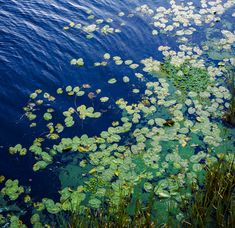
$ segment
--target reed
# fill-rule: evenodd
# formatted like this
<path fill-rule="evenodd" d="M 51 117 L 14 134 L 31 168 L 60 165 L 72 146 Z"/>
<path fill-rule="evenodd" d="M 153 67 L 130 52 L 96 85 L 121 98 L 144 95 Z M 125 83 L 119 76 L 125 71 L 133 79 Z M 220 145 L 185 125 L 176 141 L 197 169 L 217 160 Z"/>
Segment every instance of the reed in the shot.
<path fill-rule="evenodd" d="M 235 223 L 235 172 L 234 159 L 230 162 L 224 159 L 223 155 L 219 160 L 219 161 L 211 166 L 207 167 L 204 186 L 200 190 L 195 193 L 191 202 L 188 207 L 188 213 L 187 218 L 183 224 L 187 227 L 233 227 Z"/>
<path fill-rule="evenodd" d="M 228 69 L 227 72 L 228 77 L 227 78 L 228 89 L 229 89 L 231 95 L 230 104 L 228 109 L 223 116 L 223 122 L 227 124 L 227 125 L 231 127 L 235 127 L 235 76 L 234 69 Z"/>

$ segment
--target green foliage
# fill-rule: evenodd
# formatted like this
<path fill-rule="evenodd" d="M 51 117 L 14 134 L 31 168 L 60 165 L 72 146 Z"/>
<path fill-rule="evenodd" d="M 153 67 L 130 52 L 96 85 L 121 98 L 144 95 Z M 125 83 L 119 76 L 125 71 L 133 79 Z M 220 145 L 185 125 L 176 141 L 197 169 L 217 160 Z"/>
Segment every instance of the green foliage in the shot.
<path fill-rule="evenodd" d="M 227 76 L 228 77 L 227 80 L 229 90 L 231 94 L 231 97 L 228 110 L 227 110 L 223 116 L 223 121 L 227 124 L 233 127 L 235 127 L 235 76 L 234 69 L 228 69 Z"/>
<path fill-rule="evenodd" d="M 188 210 L 188 218 L 185 219 L 185 224 L 190 225 L 190 227 L 233 227 L 235 220 L 235 172 L 234 155 L 232 161 L 225 160 L 224 154 L 220 154 L 220 160 L 217 162 L 207 167 L 207 170 L 203 187 L 198 191 L 193 190 L 193 195 L 192 199 L 189 203 Z"/>
<path fill-rule="evenodd" d="M 80 207 L 80 204 L 85 200 L 86 196 L 83 191 L 84 191 L 83 187 L 79 186 L 78 186 L 76 190 L 73 190 L 67 187 L 60 191 L 61 196 L 60 199 L 61 208 L 65 211 L 75 212 L 79 211 Z"/>
<path fill-rule="evenodd" d="M 23 224 L 23 223 L 18 217 L 13 215 L 13 216 L 10 217 L 10 221 L 9 228 L 26 228 L 27 226 Z"/>
<path fill-rule="evenodd" d="M 70 62 L 71 65 L 77 65 L 81 67 L 82 66 L 84 66 L 84 60 L 81 58 L 77 58 L 79 59 L 72 59 Z"/>
<path fill-rule="evenodd" d="M 98 118 L 102 115 L 101 114 L 100 112 L 94 112 L 94 108 L 92 107 L 88 107 L 88 108 L 84 105 L 82 105 L 78 107 L 77 110 L 79 113 L 79 115 L 80 119 L 84 120 L 87 117 L 94 118 Z"/>
<path fill-rule="evenodd" d="M 35 227 L 36 228 L 36 227 L 39 228 L 44 227 L 40 221 L 40 217 L 38 213 L 34 214 L 31 216 L 31 217 L 30 221 L 34 228 Z"/>
<path fill-rule="evenodd" d="M 20 153 L 18 154 L 22 156 L 26 155 L 27 151 L 27 149 L 22 147 L 22 145 L 20 144 L 18 144 L 13 147 L 9 147 L 9 153 L 11 154 L 15 154 Z"/>
<path fill-rule="evenodd" d="M 65 227 L 111 227 L 152 227 L 158 224 L 156 220 L 157 220 L 157 216 L 151 216 L 154 210 L 153 206 L 154 202 L 151 195 L 147 202 L 142 202 L 140 198 L 134 200 L 133 195 L 129 195 L 125 197 L 124 196 L 120 198 L 119 205 L 115 206 L 110 202 L 106 205 L 100 205 L 102 202 L 97 199 L 93 199 L 89 201 L 92 207 L 85 209 L 82 213 L 77 211 L 73 212 L 69 214 L 68 221 L 64 221 Z M 62 221 L 65 219 L 60 216 L 60 220 Z M 99 208 L 97 206 L 99 205 Z"/>
<path fill-rule="evenodd" d="M 48 121 L 52 119 L 52 115 L 49 113 L 45 113 L 43 116 L 44 120 Z"/>
<path fill-rule="evenodd" d="M 85 182 L 85 188 L 87 192 L 96 193 L 98 189 L 98 188 L 103 187 L 105 186 L 105 182 L 101 179 L 103 178 L 97 177 L 91 177 L 93 178 L 89 178 L 89 180 Z"/>
<path fill-rule="evenodd" d="M 61 207 L 60 203 L 54 203 L 54 201 L 50 199 L 46 198 L 45 197 L 42 201 L 42 202 L 44 205 L 47 211 L 51 214 L 56 214 L 60 212 L 61 208 Z"/>
<path fill-rule="evenodd" d="M 186 94 L 191 91 L 198 92 L 206 91 L 205 90 L 210 83 L 210 77 L 206 69 L 191 66 L 188 62 L 186 62 L 179 66 L 172 65 L 170 62 L 171 61 L 167 59 L 162 63 L 161 67 L 161 71 L 166 74 L 167 77 L 172 81 L 174 86 L 185 94 Z"/>
<path fill-rule="evenodd" d="M 19 183 L 19 181 L 17 180 L 12 180 L 10 179 L 6 181 L 5 186 L 1 189 L 1 193 L 5 196 L 8 196 L 10 200 L 15 200 L 24 192 L 24 188 L 23 187 L 18 185 Z"/>
<path fill-rule="evenodd" d="M 105 94 L 100 95 L 101 89 L 90 91 L 91 86 L 87 84 L 79 85 L 68 85 L 56 90 L 57 94 L 68 95 L 65 102 L 58 104 L 59 100 L 48 93 L 39 89 L 30 94 L 29 101 L 24 109 L 25 115 L 30 121 L 35 120 L 29 127 L 37 127 L 36 118 L 40 120 L 44 119 L 43 124 L 47 131 L 42 130 L 40 137 L 35 139 L 29 150 L 37 161 L 33 166 L 34 171 L 45 169 L 51 163 L 51 171 L 59 173 L 62 188 L 59 192 L 61 197 L 59 202 L 45 197 L 41 202 L 32 204 L 37 213 L 31 217 L 31 222 L 34 227 L 43 227 L 40 216 L 55 227 L 54 218 L 61 215 L 67 227 L 164 227 L 180 225 L 183 220 L 189 224 L 198 224 L 195 218 L 202 218 L 217 216 L 216 203 L 224 204 L 220 201 L 216 201 L 224 191 L 222 187 L 218 190 L 205 184 L 201 194 L 200 189 L 203 184 L 205 169 L 218 160 L 216 152 L 219 146 L 225 146 L 224 141 L 230 133 L 222 135 L 220 125 L 217 120 L 222 117 L 222 112 L 228 107 L 229 93 L 220 81 L 216 84 L 217 74 L 223 74 L 219 67 L 208 67 L 207 61 L 203 61 L 202 50 L 198 47 L 181 47 L 181 56 L 167 46 L 163 46 L 159 49 L 165 50 L 165 56 L 177 57 L 174 62 L 167 59 L 162 63 L 150 57 L 140 61 L 144 66 L 142 71 L 163 76 L 148 82 L 148 76 L 142 72 L 139 65 L 130 60 L 123 60 L 118 56 L 111 57 L 107 52 L 103 57 L 105 61 L 93 63 L 97 66 L 106 66 L 112 62 L 119 66 L 123 65 L 133 70 L 133 74 L 142 82 L 140 87 L 131 76 L 131 85 L 126 85 L 130 90 L 123 90 L 129 99 L 121 98 L 111 105 L 112 99 Z M 99 118 L 106 110 L 110 113 L 119 113 L 122 117 L 113 121 L 112 125 L 97 135 L 87 136 L 90 132 L 82 135 L 80 125 L 75 125 L 78 118 L 83 129 L 83 123 L 91 118 Z M 98 19 L 100 23 L 88 25 L 76 24 L 71 22 L 68 28 L 80 28 L 88 34 L 87 38 L 93 38 L 92 32 L 101 30 L 105 34 L 116 32 L 108 25 L 104 25 L 101 29 L 97 24 L 103 23 L 103 19 Z M 9 148 L 10 153 L 23 155 L 28 151 L 19 144 Z M 4 187 L 1 192 L 16 200 L 19 192 L 15 190 L 8 190 Z M 70 60 L 72 65 L 81 67 L 85 64 L 83 58 Z M 87 94 L 91 102 L 90 107 L 81 103 Z M 116 87 L 117 78 L 109 78 L 110 87 Z M 190 35 L 193 31 L 184 29 L 179 31 L 181 35 Z M 226 212 L 226 219 L 230 211 L 223 206 L 217 213 Z M 185 210 L 189 204 L 192 211 L 188 219 Z M 64 115 L 64 123 L 60 124 L 54 121 Z M 197 193 L 191 200 L 191 185 Z M 129 77 L 125 76 L 121 78 L 125 84 L 130 81 Z M 102 108 L 96 106 L 96 99 L 103 102 Z M 133 99 L 129 95 L 130 91 L 139 95 Z M 219 172 L 212 168 L 212 171 L 223 179 Z M 210 213 L 205 212 L 204 205 L 211 209 Z M 75 126 L 72 130 L 63 132 L 65 127 L 69 128 Z M 228 206 L 231 198 L 225 200 Z M 207 194 L 205 188 L 211 188 Z M 67 135 L 76 132 L 75 136 Z M 57 162 L 53 165 L 54 156 Z M 140 93 L 146 87 L 144 94 Z M 67 99 L 73 102 L 67 104 Z M 116 110 L 115 103 L 120 109 Z M 170 30 L 175 28 L 166 26 Z M 172 88 L 173 83 L 177 90 Z M 113 20 L 108 18 L 109 23 Z M 87 65 L 86 70 L 91 67 Z"/>

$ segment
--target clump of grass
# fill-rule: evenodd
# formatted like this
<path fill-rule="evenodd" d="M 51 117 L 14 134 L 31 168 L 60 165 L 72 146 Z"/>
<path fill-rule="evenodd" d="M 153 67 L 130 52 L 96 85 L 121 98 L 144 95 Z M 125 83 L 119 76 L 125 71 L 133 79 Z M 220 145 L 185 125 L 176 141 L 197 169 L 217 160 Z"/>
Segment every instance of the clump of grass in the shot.
<path fill-rule="evenodd" d="M 228 88 L 231 94 L 230 104 L 228 109 L 226 113 L 223 116 L 223 121 L 228 125 L 232 127 L 235 127 L 235 75 L 234 71 L 230 70 L 228 70 L 228 78 L 227 82 L 228 84 Z"/>
<path fill-rule="evenodd" d="M 107 205 L 103 205 L 100 209 L 92 209 L 90 208 L 86 209 L 84 213 L 80 213 L 77 211 L 72 212 L 68 217 L 68 221 L 65 227 L 69 228 L 88 227 L 95 227 L 100 228 L 107 227 L 111 228 L 113 227 L 117 228 L 126 227 L 156 227 L 156 220 L 152 217 L 153 213 L 153 204 L 154 202 L 152 193 L 147 203 L 143 203 L 140 199 L 134 199 L 132 195 L 121 197 L 120 201 L 118 206 L 116 207 L 111 203 Z"/>
<path fill-rule="evenodd" d="M 230 162 L 221 157 L 218 162 L 207 168 L 204 185 L 202 189 L 198 191 L 194 194 L 192 202 L 188 205 L 188 218 L 183 223 L 189 227 L 233 227 L 235 223 L 235 173 L 234 158 Z"/>

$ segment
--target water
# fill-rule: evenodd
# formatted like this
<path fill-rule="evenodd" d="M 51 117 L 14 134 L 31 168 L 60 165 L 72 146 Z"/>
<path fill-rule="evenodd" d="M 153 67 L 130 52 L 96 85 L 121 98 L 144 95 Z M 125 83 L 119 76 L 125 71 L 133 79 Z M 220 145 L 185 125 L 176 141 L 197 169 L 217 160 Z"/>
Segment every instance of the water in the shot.
<path fill-rule="evenodd" d="M 58 199 L 58 190 L 61 184 L 58 175 L 58 165 L 35 173 L 32 168 L 35 161 L 31 153 L 24 157 L 9 155 L 7 147 L 20 143 L 26 147 L 31 145 L 35 137 L 45 132 L 45 124 L 41 118 L 36 128 L 29 128 L 29 122 L 25 117 L 22 108 L 28 102 L 30 94 L 37 89 L 41 89 L 55 95 L 58 87 L 75 86 L 85 84 L 90 84 L 92 88 L 87 91 L 93 91 L 99 87 L 104 95 L 110 97 L 113 102 L 120 98 L 124 98 L 131 102 L 139 100 L 140 96 L 131 92 L 132 88 L 137 88 L 144 92 L 145 84 L 140 82 L 133 74 L 138 71 L 120 67 L 113 64 L 100 68 L 94 67 L 93 63 L 99 61 L 107 51 L 112 56 L 120 56 L 124 59 L 130 59 L 137 63 L 152 55 L 155 59 L 162 60 L 164 55 L 156 49 L 161 45 L 168 45 L 177 51 L 177 44 L 175 37 L 160 33 L 157 37 L 151 35 L 152 31 L 151 19 L 136 12 L 135 8 L 146 3 L 151 7 L 155 8 L 159 5 L 169 7 L 170 3 L 137 0 L 112 2 L 107 0 L 97 1 L 48 1 L 0 1 L 0 99 L 1 103 L 0 110 L 0 173 L 10 179 L 18 179 L 22 185 L 30 185 L 35 199 L 39 200 L 44 197 Z M 117 111 L 112 103 L 104 104 L 100 103 L 99 99 L 90 100 L 86 95 L 78 99 L 78 104 L 93 105 L 96 110 L 106 110 L 99 121 L 91 119 L 78 124 L 75 128 L 66 130 L 63 136 L 81 135 L 85 133 L 91 136 L 97 135 L 114 121 L 120 118 L 121 112 Z M 95 32 L 93 39 L 87 39 L 82 31 L 74 29 L 65 30 L 62 28 L 72 22 L 87 24 L 91 23 L 88 18 L 87 10 L 92 10 L 97 19 L 104 19 L 111 18 L 115 21 L 109 24 L 114 28 L 121 29 L 121 33 L 110 34 L 106 36 L 100 32 Z M 74 101 L 71 97 L 65 96 L 60 98 L 59 102 L 51 104 L 57 113 L 69 107 Z M 83 57 L 86 66 L 80 68 L 70 65 L 70 59 Z M 205 38 L 204 31 L 199 29 L 190 41 L 195 44 L 200 42 L 200 38 Z M 113 77 L 119 79 L 118 83 L 111 90 L 107 80 Z M 122 83 L 121 78 L 126 74 L 132 79 L 130 84 Z M 228 10 L 227 21 L 232 22 L 233 18 L 229 15 L 232 10 Z M 124 17 L 116 16 L 122 11 L 126 13 Z M 134 17 L 126 17 L 131 13 L 135 13 Z M 220 29 L 222 25 L 218 23 L 215 27 Z M 56 114 L 58 119 L 62 121 L 62 117 Z M 60 156 L 57 161 L 63 164 Z M 234 25 L 230 29 L 234 31 Z M 124 21 L 125 25 L 121 26 Z"/>
<path fill-rule="evenodd" d="M 57 87 L 78 83 L 91 83 L 103 89 L 103 79 L 108 74 L 116 74 L 116 72 L 97 72 L 97 69 L 89 66 L 96 58 L 101 56 L 107 51 L 116 55 L 124 54 L 124 56 L 137 61 L 143 57 L 148 56 L 153 48 L 155 49 L 158 41 L 154 41 L 153 37 L 145 37 L 143 29 L 146 24 L 138 18 L 131 21 L 124 34 L 122 33 L 114 37 L 99 35 L 90 41 L 76 31 L 63 31 L 63 27 L 71 21 L 85 22 L 85 12 L 88 8 L 84 2 L 77 4 L 73 2 L 53 2 L 46 4 L 43 2 L 33 2 L 26 4 L 22 2 L 16 2 L 12 1 L 11 3 L 1 3 L 1 29 L 2 33 L 1 38 L 1 100 L 3 104 L 1 112 L 2 129 L 10 128 L 9 125 L 13 127 L 22 114 L 21 107 L 28 101 L 28 94 L 38 88 L 42 88 L 46 91 L 55 91 Z M 106 3 L 102 3 L 102 7 L 107 10 L 107 15 L 103 15 L 99 10 L 100 4 L 94 2 L 90 5 L 96 14 L 106 17 L 110 17 L 121 10 L 121 5 L 113 6 Z M 70 59 L 77 56 L 83 56 L 87 63 L 87 67 L 78 72 L 77 68 L 70 66 Z M 25 129 L 20 127 L 12 133 L 4 131 L 1 135 L 1 144 L 7 141 L 25 133 Z M 135 28 L 134 23 L 140 26 Z M 141 47 L 145 44 L 144 51 Z M 138 40 L 133 38 L 138 36 Z M 109 50 L 112 45 L 113 50 Z M 131 5 L 131 9 L 135 8 Z"/>

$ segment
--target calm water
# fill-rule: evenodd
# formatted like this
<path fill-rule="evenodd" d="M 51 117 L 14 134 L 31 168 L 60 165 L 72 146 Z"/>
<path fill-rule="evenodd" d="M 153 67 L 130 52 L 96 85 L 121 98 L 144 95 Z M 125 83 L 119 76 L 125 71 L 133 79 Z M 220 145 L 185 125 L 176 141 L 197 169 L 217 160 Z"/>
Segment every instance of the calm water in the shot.
<path fill-rule="evenodd" d="M 29 154 L 24 158 L 8 155 L 7 148 L 18 143 L 25 145 L 30 145 L 35 137 L 41 134 L 45 129 L 39 124 L 36 130 L 29 128 L 27 118 L 21 118 L 24 113 L 22 108 L 28 101 L 30 93 L 39 88 L 49 92 L 55 95 L 57 87 L 73 86 L 87 83 L 96 88 L 100 88 L 108 96 L 115 100 L 122 97 L 134 101 L 136 97 L 128 92 L 132 86 L 119 83 L 111 91 L 107 80 L 112 77 L 121 78 L 124 74 L 132 77 L 132 82 L 137 84 L 137 88 L 142 89 L 142 84 L 138 83 L 131 70 L 122 70 L 117 66 L 108 66 L 104 68 L 93 68 L 93 63 L 97 61 L 107 52 L 112 56 L 116 55 L 126 59 L 131 59 L 138 64 L 141 59 L 152 56 L 159 60 L 163 59 L 162 54 L 156 50 L 158 46 L 170 43 L 171 47 L 175 47 L 175 39 L 163 34 L 158 35 L 157 38 L 151 35 L 152 30 L 148 20 L 137 14 L 133 17 L 126 19 L 117 16 L 118 12 L 132 13 L 137 6 L 144 4 L 155 7 L 157 6 L 156 1 L 131 0 L 117 1 L 102 0 L 98 1 L 67 1 L 63 0 L 39 1 L 12 0 L 8 1 L 0 0 L 0 124 L 0 174 L 12 179 L 19 179 L 22 185 L 31 185 L 33 194 L 39 197 L 56 197 L 55 189 L 59 188 L 60 184 L 55 170 L 46 170 L 36 173 L 31 170 L 35 159 Z M 76 29 L 66 31 L 62 28 L 72 21 L 89 24 L 87 9 L 91 9 L 97 18 L 110 18 L 114 20 L 111 26 L 122 29 L 121 33 L 105 36 L 100 33 L 96 33 L 93 39 L 89 40 Z M 119 115 L 112 106 L 101 105 L 99 101 L 94 101 L 94 105 L 97 110 L 104 109 L 108 110 L 98 123 L 91 120 L 85 122 L 84 127 L 80 126 L 64 134 L 72 135 L 76 134 L 80 135 L 85 132 L 92 136 L 109 126 Z M 86 67 L 78 68 L 70 65 L 70 59 L 83 57 Z M 64 109 L 69 102 L 73 102 L 68 96 L 61 99 L 60 106 L 53 107 L 57 110 Z M 199 31 L 191 41 L 195 42 L 205 35 Z M 90 99 L 86 96 L 80 99 L 79 103 L 91 104 Z M 127 24 L 123 27 L 119 26 L 123 22 Z"/>

